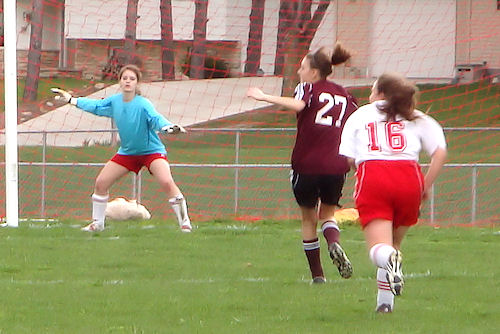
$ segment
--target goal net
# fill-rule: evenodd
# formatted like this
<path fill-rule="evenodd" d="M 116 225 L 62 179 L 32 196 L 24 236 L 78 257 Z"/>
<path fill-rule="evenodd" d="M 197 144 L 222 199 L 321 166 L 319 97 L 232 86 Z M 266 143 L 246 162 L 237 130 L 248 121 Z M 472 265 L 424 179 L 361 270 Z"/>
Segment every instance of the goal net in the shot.
<path fill-rule="evenodd" d="M 308 51 L 340 41 L 354 54 L 347 64 L 335 68 L 330 79 L 348 88 L 362 105 L 367 103 L 370 88 L 376 77 L 386 71 L 398 71 L 418 83 L 421 92 L 419 109 L 428 112 L 445 127 L 449 150 L 449 159 L 421 213 L 421 223 L 438 225 L 498 224 L 500 211 L 498 191 L 500 172 L 499 144 L 500 6 L 497 0 L 338 0 L 272 0 L 18 0 L 17 5 L 17 51 L 19 90 L 18 125 L 19 179 L 19 217 L 88 220 L 91 216 L 90 198 L 98 172 L 117 150 L 120 139 L 110 119 L 93 115 L 54 100 L 49 87 L 68 89 L 74 95 L 99 99 L 118 92 L 117 73 L 125 63 L 134 63 L 142 69 L 141 91 L 166 118 L 187 128 L 189 133 L 173 136 L 162 135 L 175 180 L 187 199 L 192 219 L 199 221 L 231 218 L 246 220 L 273 219 L 299 219 L 299 212 L 289 184 L 290 157 L 295 137 L 295 112 L 244 97 L 248 88 L 256 85 L 270 94 L 291 96 L 298 79 L 296 73 L 300 60 Z M 110 198 L 121 197 L 134 198 L 146 206 L 155 218 L 175 219 L 165 195 L 147 169 L 137 175 L 129 174 L 111 188 Z M 345 208 L 354 207 L 352 196 L 354 179 L 352 171 L 348 176 L 341 203 Z M 4 154 L 4 113 L 0 108 L 0 135 L 2 158 Z M 0 163 L 0 187 L 5 190 L 5 162 Z M 0 196 L 0 217 L 5 217 L 5 196 Z M 430 160 L 423 156 L 420 162 L 425 165 Z"/>

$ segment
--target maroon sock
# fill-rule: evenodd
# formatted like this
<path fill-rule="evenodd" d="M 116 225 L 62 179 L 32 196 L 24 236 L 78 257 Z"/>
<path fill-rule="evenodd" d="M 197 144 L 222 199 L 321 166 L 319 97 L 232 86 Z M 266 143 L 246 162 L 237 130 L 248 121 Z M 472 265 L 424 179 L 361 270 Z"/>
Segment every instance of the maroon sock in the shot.
<path fill-rule="evenodd" d="M 328 245 L 329 245 L 334 242 L 335 242 L 339 243 L 339 239 L 340 233 L 337 225 L 335 221 L 331 220 L 328 220 L 323 223 L 322 227 L 322 231 Z"/>
<path fill-rule="evenodd" d="M 304 251 L 308 261 L 312 277 L 312 278 L 319 277 L 324 277 L 323 271 L 320 258 L 320 243 L 318 238 L 311 240 L 303 240 Z"/>

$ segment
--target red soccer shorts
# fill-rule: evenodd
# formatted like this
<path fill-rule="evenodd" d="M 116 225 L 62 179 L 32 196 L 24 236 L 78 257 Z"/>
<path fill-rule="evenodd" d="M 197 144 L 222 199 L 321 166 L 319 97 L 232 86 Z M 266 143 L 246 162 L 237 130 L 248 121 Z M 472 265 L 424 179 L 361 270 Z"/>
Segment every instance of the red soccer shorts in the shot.
<path fill-rule="evenodd" d="M 140 155 L 127 155 L 115 154 L 110 160 L 120 165 L 137 174 L 143 166 L 147 167 L 150 173 L 152 172 L 149 169 L 152 162 L 157 159 L 163 159 L 167 160 L 165 154 L 161 153 L 152 153 L 154 154 Z"/>
<path fill-rule="evenodd" d="M 416 224 L 418 219 L 423 192 L 424 180 L 420 167 L 417 162 L 409 160 L 388 161 L 386 160 L 372 160 L 361 163 L 358 167 L 356 174 L 357 178 L 354 197 L 360 217 L 360 221 L 363 228 L 374 219 L 383 219 L 392 221 L 394 227 L 403 226 L 410 226 Z"/>

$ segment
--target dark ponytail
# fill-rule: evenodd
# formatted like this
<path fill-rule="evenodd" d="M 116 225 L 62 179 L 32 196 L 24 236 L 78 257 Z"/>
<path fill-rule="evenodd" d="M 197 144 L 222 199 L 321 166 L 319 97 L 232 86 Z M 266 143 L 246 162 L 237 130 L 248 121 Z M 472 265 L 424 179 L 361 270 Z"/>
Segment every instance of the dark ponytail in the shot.
<path fill-rule="evenodd" d="M 331 60 L 331 64 L 334 66 L 341 64 L 347 61 L 351 56 L 350 52 L 346 49 L 338 42 L 335 45 L 334 50 L 332 54 Z"/>
<path fill-rule="evenodd" d="M 399 74 L 389 73 L 383 73 L 377 80 L 375 88 L 378 93 L 383 93 L 386 103 L 378 106 L 379 110 L 380 110 L 387 114 L 387 121 L 395 121 L 398 115 L 407 120 L 411 121 L 417 118 L 414 111 L 416 106 L 416 95 L 418 91 L 417 87 Z"/>
<path fill-rule="evenodd" d="M 310 67 L 314 69 L 318 69 L 320 73 L 321 78 L 325 79 L 327 77 L 332 73 L 332 66 L 339 65 L 346 62 L 351 56 L 350 52 L 346 49 L 338 42 L 335 45 L 335 46 L 332 54 L 330 58 L 325 47 L 321 47 L 316 52 L 310 53 L 306 56 L 310 63 Z"/>

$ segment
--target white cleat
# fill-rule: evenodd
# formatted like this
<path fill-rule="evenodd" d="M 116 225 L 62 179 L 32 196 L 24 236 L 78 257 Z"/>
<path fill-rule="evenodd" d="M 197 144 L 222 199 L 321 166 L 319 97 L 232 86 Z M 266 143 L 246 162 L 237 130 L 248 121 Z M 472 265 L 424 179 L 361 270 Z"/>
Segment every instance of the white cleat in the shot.
<path fill-rule="evenodd" d="M 180 226 L 182 232 L 187 233 L 193 232 L 192 231 L 192 227 L 189 219 L 186 219 Z"/>
<path fill-rule="evenodd" d="M 81 228 L 82 231 L 91 232 L 99 232 L 104 230 L 104 226 L 96 222 L 93 222 Z"/>
<path fill-rule="evenodd" d="M 401 295 L 404 283 L 404 279 L 401 267 L 402 267 L 402 255 L 400 251 L 397 250 L 390 255 L 389 261 L 385 269 L 387 270 L 387 279 L 392 293 L 396 296 Z"/>

